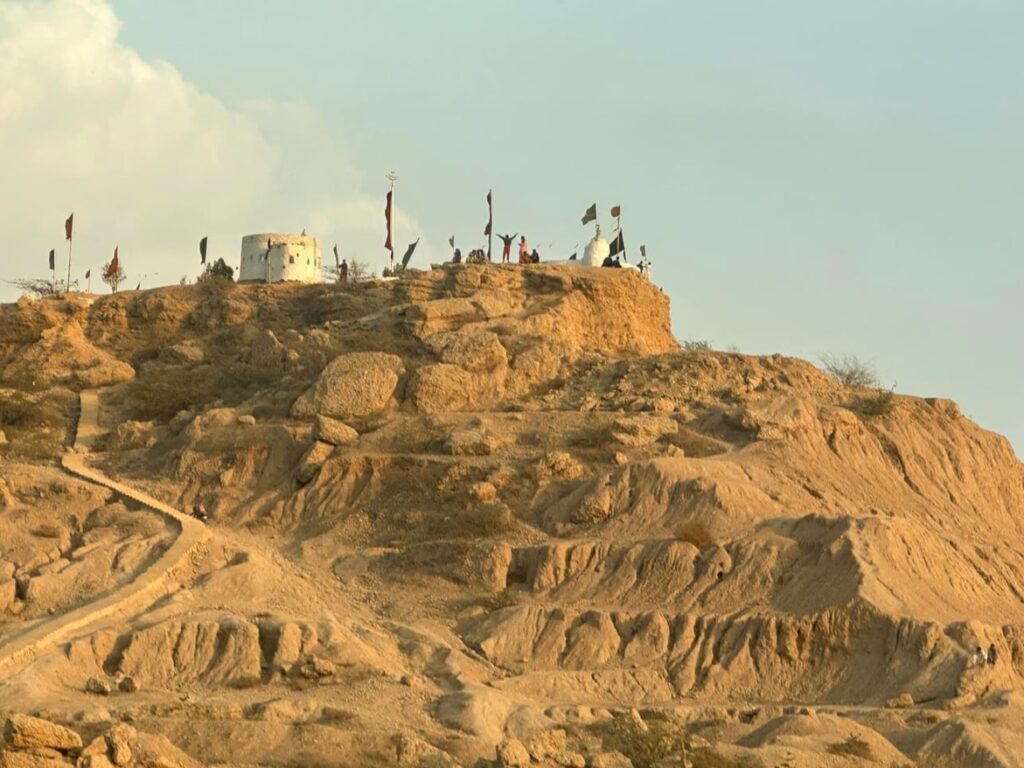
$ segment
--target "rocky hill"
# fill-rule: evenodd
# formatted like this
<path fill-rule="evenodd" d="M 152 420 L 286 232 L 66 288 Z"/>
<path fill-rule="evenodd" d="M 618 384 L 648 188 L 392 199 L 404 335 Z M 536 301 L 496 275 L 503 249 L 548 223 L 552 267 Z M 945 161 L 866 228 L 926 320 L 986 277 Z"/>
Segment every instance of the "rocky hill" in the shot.
<path fill-rule="evenodd" d="M 465 265 L 409 275 L 398 281 L 319 286 L 202 284 L 101 297 L 72 296 L 0 306 L 0 711 L 44 716 L 33 728 L 70 727 L 77 743 L 24 745 L 13 718 L 0 765 L 107 765 L 121 740 L 174 765 L 647 766 L 1017 766 L 1024 760 L 1019 689 L 1024 680 L 1024 468 L 1005 439 L 976 427 L 950 401 L 847 388 L 800 359 L 681 349 L 671 334 L 668 299 L 631 271 Z M 182 527 L 143 493 L 183 510 L 201 501 L 211 515 L 207 536 L 175 569 L 161 573 Z M 56 464 L 75 441 L 97 476 Z M 161 595 L 142 603 L 137 585 L 159 580 Z M 79 393 L 96 391 L 99 411 L 80 407 Z M 128 497 L 102 476 L 140 491 Z M 115 612 L 88 614 L 100 602 Z"/>

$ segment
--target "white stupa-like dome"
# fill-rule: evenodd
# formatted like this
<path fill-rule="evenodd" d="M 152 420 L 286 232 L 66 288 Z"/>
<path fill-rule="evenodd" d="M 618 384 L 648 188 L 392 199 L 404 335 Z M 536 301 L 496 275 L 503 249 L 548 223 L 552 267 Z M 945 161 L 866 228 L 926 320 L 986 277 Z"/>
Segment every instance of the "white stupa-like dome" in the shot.
<path fill-rule="evenodd" d="M 595 236 L 586 246 L 581 264 L 584 266 L 589 266 L 600 267 L 609 255 L 610 251 L 609 243 L 601 236 L 600 225 L 597 225 Z"/>

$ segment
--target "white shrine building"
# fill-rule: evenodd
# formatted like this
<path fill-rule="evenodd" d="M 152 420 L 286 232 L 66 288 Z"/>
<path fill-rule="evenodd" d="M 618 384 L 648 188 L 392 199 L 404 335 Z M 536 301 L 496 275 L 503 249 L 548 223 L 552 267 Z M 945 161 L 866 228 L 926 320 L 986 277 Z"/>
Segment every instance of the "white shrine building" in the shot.
<path fill-rule="evenodd" d="M 238 281 L 254 281 L 271 283 L 285 281 L 316 283 L 321 281 L 321 247 L 317 238 L 303 234 L 260 233 L 243 236 L 241 246 L 241 261 Z"/>

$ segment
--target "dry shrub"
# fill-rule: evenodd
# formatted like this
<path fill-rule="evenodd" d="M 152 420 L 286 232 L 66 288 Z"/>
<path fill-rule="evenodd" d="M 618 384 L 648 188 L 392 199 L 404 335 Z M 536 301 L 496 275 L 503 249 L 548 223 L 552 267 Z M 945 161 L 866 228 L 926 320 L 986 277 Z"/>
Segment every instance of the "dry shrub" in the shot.
<path fill-rule="evenodd" d="M 875 393 L 857 399 L 851 408 L 857 411 L 864 416 L 871 417 L 877 417 L 887 415 L 891 412 L 893 407 L 895 394 L 893 389 L 879 389 Z"/>
<path fill-rule="evenodd" d="M 830 754 L 863 758 L 868 759 L 872 758 L 873 754 L 868 743 L 856 735 L 850 735 L 845 741 L 833 744 L 828 746 L 827 751 Z"/>
<path fill-rule="evenodd" d="M 872 365 L 852 355 L 844 355 L 839 357 L 825 356 L 822 360 L 825 371 L 843 386 L 853 388 L 878 387 L 878 377 Z"/>
<path fill-rule="evenodd" d="M 702 550 L 714 543 L 715 540 L 707 526 L 703 523 L 698 521 L 689 521 L 679 526 L 674 533 L 677 540 L 694 545 L 697 549 Z"/>
<path fill-rule="evenodd" d="M 180 411 L 208 403 L 217 398 L 209 385 L 210 371 L 201 372 L 194 369 L 168 367 L 159 372 L 135 379 L 127 384 L 125 400 L 131 419 L 139 421 L 154 421 L 159 424 L 167 423 Z"/>
<path fill-rule="evenodd" d="M 55 387 L 39 394 L 8 390 L 0 394 L 0 430 L 4 431 L 9 442 L 0 446 L 0 456 L 27 461 L 50 461 L 58 457 L 62 450 L 66 439 L 71 418 L 77 399 L 71 391 Z"/>
<path fill-rule="evenodd" d="M 473 538 L 498 536 L 506 534 L 514 527 L 514 519 L 509 508 L 500 502 L 491 502 L 480 504 L 472 504 L 468 509 L 464 510 L 452 520 L 453 526 L 450 534 L 460 538 L 469 537 Z"/>
<path fill-rule="evenodd" d="M 600 722 L 589 726 L 588 730 L 599 738 L 604 751 L 617 751 L 628 757 L 636 768 L 653 768 L 670 760 L 679 760 L 685 747 L 685 736 L 683 728 L 669 721 L 652 719 L 647 721 L 645 729 L 628 717 L 617 717 L 609 721 Z M 691 768 L 757 768 L 760 764 L 749 759 L 737 760 L 726 757 L 710 746 L 685 751 Z"/>
<path fill-rule="evenodd" d="M 480 601 L 481 605 L 490 611 L 494 611 L 518 605 L 523 596 L 523 592 L 507 587 L 506 588 Z"/>
<path fill-rule="evenodd" d="M 683 350 L 689 352 L 695 352 L 712 351 L 712 346 L 708 340 L 700 339 L 688 339 L 683 342 L 682 345 Z"/>

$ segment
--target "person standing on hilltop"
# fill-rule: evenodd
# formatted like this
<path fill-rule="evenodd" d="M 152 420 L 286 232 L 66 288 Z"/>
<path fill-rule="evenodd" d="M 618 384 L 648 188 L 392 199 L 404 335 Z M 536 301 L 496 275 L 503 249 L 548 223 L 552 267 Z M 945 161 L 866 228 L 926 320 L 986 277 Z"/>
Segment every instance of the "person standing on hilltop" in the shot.
<path fill-rule="evenodd" d="M 499 235 L 499 238 L 503 241 L 502 252 L 502 263 L 510 263 L 510 255 L 512 243 L 519 234 L 517 233 L 510 236 L 508 235 Z"/>
<path fill-rule="evenodd" d="M 339 282 L 347 283 L 348 279 L 348 272 L 349 270 L 346 259 L 343 259 L 341 264 L 339 268 Z"/>
<path fill-rule="evenodd" d="M 519 263 L 529 263 L 529 258 L 530 250 L 525 235 L 520 237 L 519 250 Z"/>

